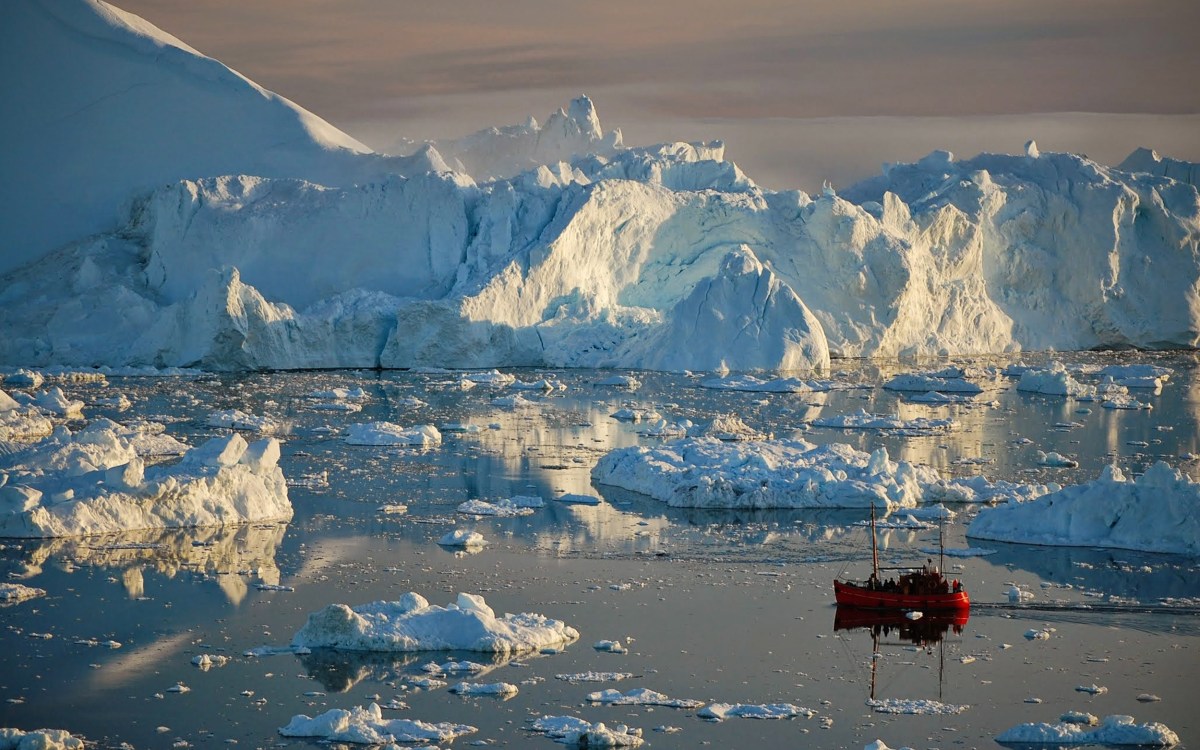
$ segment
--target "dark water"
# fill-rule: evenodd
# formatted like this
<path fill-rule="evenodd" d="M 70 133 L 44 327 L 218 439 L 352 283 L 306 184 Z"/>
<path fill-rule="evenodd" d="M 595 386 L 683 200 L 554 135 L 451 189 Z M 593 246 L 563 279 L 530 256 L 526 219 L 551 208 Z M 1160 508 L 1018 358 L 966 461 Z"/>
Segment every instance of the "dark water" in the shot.
<path fill-rule="evenodd" d="M 135 402 L 125 413 L 89 407 L 88 416 L 167 421 L 169 432 L 193 444 L 219 431 L 203 426 L 209 412 L 235 407 L 285 422 L 283 470 L 290 480 L 325 473 L 327 485 L 292 488 L 295 520 L 285 525 L 5 544 L 0 553 L 0 575 L 47 591 L 49 596 L 0 609 L 0 726 L 64 728 L 106 746 L 312 746 L 276 733 L 295 714 L 398 700 L 408 705 L 385 715 L 477 726 L 455 743 L 555 748 L 553 741 L 526 731 L 527 720 L 551 713 L 643 728 L 647 747 L 860 747 L 877 738 L 896 748 L 998 747 L 992 738 L 1017 723 L 1055 720 L 1068 709 L 1164 722 L 1192 747 L 1200 724 L 1192 710 L 1195 679 L 1200 672 L 1200 578 L 1196 559 L 1110 550 L 1045 548 L 966 541 L 969 507 L 946 529 L 948 547 L 981 546 L 995 553 L 945 561 L 978 603 L 961 632 L 919 647 L 890 633 L 879 647 L 874 689 L 877 697 L 939 700 L 970 707 L 954 715 L 887 715 L 870 711 L 872 634 L 866 629 L 834 630 L 831 578 L 870 565 L 859 511 L 704 511 L 673 509 L 634 493 L 591 486 L 589 469 L 605 451 L 649 440 L 608 415 L 624 404 L 653 405 L 672 420 L 735 413 L 756 428 L 818 442 L 847 442 L 865 450 L 886 445 L 893 458 L 933 465 L 947 474 L 1063 484 L 1090 480 L 1109 462 L 1135 474 L 1160 457 L 1196 477 L 1197 463 L 1181 456 L 1200 452 L 1200 383 L 1192 357 L 1136 357 L 1177 368 L 1162 395 L 1136 394 L 1155 409 L 1127 413 L 1061 399 L 1021 394 L 1006 380 L 984 398 L 998 406 L 929 408 L 876 387 L 901 366 L 851 365 L 836 377 L 864 387 L 822 395 L 715 392 L 682 375 L 638 373 L 645 385 L 635 392 L 591 385 L 607 372 L 554 372 L 571 387 L 535 408 L 511 410 L 490 405 L 510 389 L 451 390 L 448 374 L 348 372 L 291 373 L 189 378 L 111 378 L 109 384 L 67 386 L 68 394 L 88 402 L 119 390 Z M 488 655 L 447 652 L 399 655 L 294 654 L 249 658 L 242 652 L 263 645 L 286 645 L 309 613 L 333 602 L 359 604 L 411 591 L 444 605 L 461 592 L 481 593 L 497 612 L 538 612 L 573 624 L 583 636 L 559 654 L 518 657 L 471 681 L 515 683 L 521 693 L 507 701 L 406 688 L 425 663 L 464 659 L 490 663 Z M 686 709 L 590 706 L 587 692 L 645 687 L 676 697 L 733 703 L 790 703 L 817 711 L 811 719 L 705 722 Z M 469 421 L 484 428 L 476 434 L 445 434 L 442 447 L 426 450 L 346 446 L 336 431 L 350 423 L 385 419 L 406 425 Z M 961 427 L 947 436 L 904 437 L 803 427 L 806 420 L 861 409 L 905 416 L 955 416 Z M 525 518 L 483 520 L 454 514 L 459 502 L 539 494 L 548 506 Z M 370 397 L 357 415 L 313 410 L 305 393 L 334 386 L 366 388 Z M 918 560 L 937 545 L 937 531 L 884 533 L 886 559 Z M 491 543 L 479 554 L 455 554 L 435 542 L 455 527 L 477 529 Z M 630 671 L 636 677 L 617 683 L 569 684 L 554 675 L 587 671 Z M 1036 449 L 1074 455 L 1079 469 L 1048 469 L 1034 464 Z M 549 500 L 562 491 L 603 495 L 601 506 L 567 506 Z M 229 655 L 230 664 L 203 672 L 189 662 L 199 653 Z M 1027 605 L 1012 605 L 1005 594 L 1015 582 L 1037 594 Z M 593 642 L 629 638 L 628 654 L 598 653 Z M 382 517 L 375 509 L 386 502 L 409 505 L 404 516 Z M 1114 355 L 1072 355 L 1072 363 L 1125 361 Z M 1052 628 L 1049 640 L 1027 640 L 1027 630 Z M 1095 696 L 1075 689 L 1095 684 L 1108 690 Z M 259 590 L 262 583 L 290 586 L 294 591 Z M 517 377 L 532 381 L 549 373 L 523 371 Z M 428 405 L 408 407 L 402 399 L 416 396 Z M 167 692 L 181 681 L 190 692 Z"/>

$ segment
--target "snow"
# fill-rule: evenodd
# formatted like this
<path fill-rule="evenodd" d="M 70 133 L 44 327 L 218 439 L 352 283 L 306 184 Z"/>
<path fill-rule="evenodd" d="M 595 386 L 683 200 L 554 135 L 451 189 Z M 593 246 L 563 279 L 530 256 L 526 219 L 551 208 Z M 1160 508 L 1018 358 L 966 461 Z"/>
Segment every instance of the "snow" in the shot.
<path fill-rule="evenodd" d="M 5 66 L 28 72 L 8 96 L 0 137 L 18 144 L 0 180 L 5 258 L 0 270 L 0 361 L 11 366 L 197 367 L 214 370 L 407 367 L 588 366 L 729 372 L 827 369 L 831 357 L 947 356 L 1052 349 L 1192 347 L 1200 342 L 1200 306 L 1192 304 L 1200 271 L 1196 241 L 1200 209 L 1190 167 L 1139 156 L 1136 174 L 1061 153 L 984 154 L 963 161 L 941 151 L 853 186 L 819 195 L 762 189 L 725 158 L 722 144 L 670 143 L 632 149 L 602 129 L 594 102 L 582 96 L 544 122 L 495 129 L 421 148 L 408 158 L 381 157 L 294 104 L 256 85 L 141 19 L 95 0 L 22 0 L 7 14 L 0 43 Z M 980 387 L 962 378 L 920 383 L 923 392 Z"/>
<path fill-rule="evenodd" d="M 406 428 L 390 422 L 353 423 L 347 429 L 346 443 L 353 445 L 380 446 L 391 446 L 400 445 L 405 446 L 428 447 L 441 445 L 441 435 L 437 428 L 431 425 L 423 425 Z"/>
<path fill-rule="evenodd" d="M 292 640 L 293 648 L 329 648 L 352 651 L 373 651 L 398 652 L 432 650 L 459 650 L 492 652 L 505 654 L 532 651 L 547 647 L 564 645 L 579 638 L 579 632 L 560 621 L 532 613 L 496 615 L 481 596 L 461 593 L 455 602 L 443 607 L 431 605 L 419 594 L 410 592 L 397 601 L 380 601 L 353 608 L 343 604 L 332 604 L 309 616 L 308 621 Z"/>
<path fill-rule="evenodd" d="M 1010 503 L 981 510 L 968 528 L 968 535 L 975 538 L 1030 544 L 1116 548 L 1200 556 L 1200 485 L 1160 460 L 1137 479 L 1129 479 L 1115 466 L 1106 467 L 1097 479 L 1083 484 L 1068 486 L 1025 503 Z"/>
<path fill-rule="evenodd" d="M 0 472 L 8 473 L 8 480 L 0 489 L 0 537 L 49 537 L 89 535 L 133 530 L 227 525 L 291 519 L 292 511 L 283 474 L 277 464 L 280 456 L 279 444 L 273 437 L 249 444 L 237 434 L 215 438 L 188 451 L 177 464 L 146 467 L 124 430 L 108 420 L 99 420 L 74 434 L 60 426 L 51 436 L 0 458 Z"/>
<path fill-rule="evenodd" d="M 85 742 L 80 738 L 75 737 L 65 730 L 57 729 L 41 729 L 33 731 L 24 731 L 14 728 L 0 728 L 0 750 L 84 750 Z"/>
<path fill-rule="evenodd" d="M 343 742 L 372 745 L 397 742 L 449 742 L 457 738 L 478 731 L 475 727 L 446 722 L 432 723 L 409 719 L 384 719 L 379 704 L 373 703 L 365 707 L 357 706 L 348 709 L 332 709 L 313 718 L 303 714 L 294 716 L 286 726 L 279 728 L 280 736 L 314 738 L 332 742 Z"/>
<path fill-rule="evenodd" d="M 1179 737 L 1165 725 L 1155 722 L 1136 724 L 1133 717 L 1124 715 L 1111 715 L 1105 717 L 1100 725 L 1094 728 L 1083 728 L 1076 723 L 1064 722 L 1054 724 L 1044 723 L 1028 723 L 1015 726 L 996 737 L 996 742 L 1072 746 L 1089 744 L 1170 747 L 1180 743 Z"/>

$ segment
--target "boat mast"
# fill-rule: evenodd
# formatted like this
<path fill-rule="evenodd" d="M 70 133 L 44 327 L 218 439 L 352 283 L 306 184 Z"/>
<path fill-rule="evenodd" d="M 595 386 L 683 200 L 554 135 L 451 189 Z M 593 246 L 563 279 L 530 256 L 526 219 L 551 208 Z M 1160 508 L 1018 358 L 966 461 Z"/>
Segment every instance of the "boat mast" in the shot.
<path fill-rule="evenodd" d="M 939 572 L 945 570 L 944 563 L 944 518 L 939 523 L 939 564 L 938 568 Z"/>
<path fill-rule="evenodd" d="M 872 500 L 871 505 L 871 535 L 872 547 L 873 569 L 872 579 L 877 581 L 879 577 L 879 567 L 876 534 L 876 524 L 874 503 Z"/>

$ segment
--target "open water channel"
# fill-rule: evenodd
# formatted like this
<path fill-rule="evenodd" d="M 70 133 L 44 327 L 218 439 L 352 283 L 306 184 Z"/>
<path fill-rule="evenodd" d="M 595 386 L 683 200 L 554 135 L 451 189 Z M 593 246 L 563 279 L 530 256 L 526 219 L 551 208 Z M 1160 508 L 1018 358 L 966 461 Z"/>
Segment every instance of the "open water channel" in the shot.
<path fill-rule="evenodd" d="M 871 449 L 885 445 L 893 459 L 932 465 L 947 475 L 1068 484 L 1089 481 L 1110 462 L 1135 475 L 1159 458 L 1196 477 L 1200 450 L 1200 370 L 1192 355 L 1060 355 L 1070 365 L 1149 361 L 1175 370 L 1161 394 L 1134 393 L 1154 409 L 1130 411 L 1017 392 L 1014 380 L 999 378 L 978 404 L 930 407 L 878 387 L 892 374 L 944 366 L 838 362 L 832 378 L 858 387 L 824 394 L 749 393 L 701 389 L 699 376 L 640 372 L 638 390 L 594 385 L 611 372 L 512 370 L 523 381 L 554 376 L 568 386 L 516 410 L 491 403 L 512 390 L 484 385 L 462 392 L 449 373 L 345 371 L 131 378 L 64 386 L 70 396 L 86 401 L 86 416 L 162 422 L 169 433 L 192 445 L 222 431 L 205 426 L 213 411 L 235 408 L 277 419 L 295 517 L 289 524 L 0 543 L 0 577 L 45 589 L 48 596 L 0 608 L 0 726 L 64 728 L 104 747 L 316 747 L 276 733 L 294 716 L 379 702 L 388 717 L 467 723 L 479 730 L 456 741 L 457 746 L 557 747 L 527 727 L 534 717 L 566 715 L 640 728 L 649 748 L 860 748 L 877 738 L 896 748 L 991 748 L 997 735 L 1020 722 L 1055 722 L 1066 710 L 1163 722 L 1192 747 L 1200 746 L 1195 698 L 1200 662 L 1200 563 L 1188 557 L 1081 548 L 1047 548 L 966 540 L 965 529 L 977 508 L 963 507 L 944 531 L 947 548 L 984 547 L 992 554 L 946 559 L 945 568 L 968 585 L 975 606 L 962 630 L 917 646 L 891 628 L 877 648 L 868 629 L 836 630 L 831 579 L 870 570 L 870 550 L 860 511 L 722 511 L 673 509 L 636 493 L 591 485 L 590 470 L 602 454 L 617 447 L 655 441 L 610 415 L 626 405 L 653 406 L 666 417 L 700 422 L 730 412 L 764 432 Z M 335 601 L 353 605 L 399 597 L 410 590 L 445 605 L 462 592 L 481 594 L 497 612 L 534 612 L 566 621 L 582 635 L 561 652 L 494 662 L 481 653 L 243 655 L 257 646 L 286 646 L 309 614 Z M 704 721 L 695 710 L 590 704 L 589 692 L 638 687 L 708 703 L 793 704 L 813 712 L 793 719 Z M 474 423 L 479 433 L 444 433 L 443 445 L 428 450 L 346 445 L 346 425 L 383 419 L 404 425 Z M 808 420 L 860 410 L 887 414 L 954 418 L 959 426 L 948 434 L 918 437 L 807 427 Z M 518 684 L 515 698 L 467 697 L 408 686 L 427 663 L 466 659 L 489 664 L 491 671 L 463 679 Z M 879 532 L 886 561 L 919 562 L 937 548 L 937 530 Z M 455 508 L 468 499 L 494 500 L 536 494 L 548 502 L 532 515 L 515 518 L 464 517 Z M 872 688 L 878 698 L 928 699 L 968 707 L 954 714 L 883 714 L 866 704 Z M 307 393 L 335 387 L 365 389 L 361 413 L 318 410 Z M 438 546 L 437 540 L 455 527 L 478 530 L 490 543 L 475 555 Z M 621 683 L 575 683 L 555 677 L 591 671 L 631 673 Z M 1081 465 L 1070 469 L 1038 466 L 1036 450 L 1072 455 Z M 602 496 L 598 506 L 568 505 L 552 500 L 564 492 Z M 116 391 L 134 402 L 125 412 L 90 405 Z M 198 654 L 229 656 L 229 664 L 203 671 L 191 663 Z M 1014 604 L 1006 594 L 1015 583 L 1035 593 L 1033 600 Z M 598 652 L 592 644 L 619 638 L 628 653 Z M 406 514 L 380 514 L 381 504 L 407 504 Z"/>

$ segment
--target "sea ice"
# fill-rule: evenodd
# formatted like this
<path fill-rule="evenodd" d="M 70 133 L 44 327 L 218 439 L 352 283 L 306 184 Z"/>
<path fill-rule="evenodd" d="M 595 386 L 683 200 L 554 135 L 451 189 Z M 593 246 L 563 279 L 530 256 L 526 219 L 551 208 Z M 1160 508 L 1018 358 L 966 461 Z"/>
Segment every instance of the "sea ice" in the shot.
<path fill-rule="evenodd" d="M 616 486 L 648 495 L 675 507 L 788 508 L 818 507 L 847 508 L 877 506 L 891 510 L 915 506 L 924 494 L 923 486 L 939 481 L 937 471 L 903 462 L 891 462 L 883 448 L 869 455 L 842 444 L 816 446 L 801 440 L 779 440 L 735 443 L 699 438 L 686 438 L 651 447 L 639 446 L 616 449 L 602 457 L 591 474 L 596 483 Z"/>
<path fill-rule="evenodd" d="M 559 743 L 574 747 L 585 748 L 637 748 L 643 744 L 641 730 L 630 728 L 622 723 L 611 728 L 601 722 L 591 723 L 575 717 L 563 716 L 543 716 L 531 723 L 529 728 L 533 731 L 542 733 Z"/>
<path fill-rule="evenodd" d="M 275 421 L 269 417 L 255 415 L 236 409 L 215 412 L 209 415 L 206 424 L 211 427 L 219 427 L 264 433 L 269 433 L 277 431 L 279 426 Z"/>
<path fill-rule="evenodd" d="M 453 547 L 481 547 L 488 544 L 487 540 L 479 533 L 472 530 L 464 529 L 456 529 L 442 536 L 437 543 L 442 546 Z"/>
<path fill-rule="evenodd" d="M 461 695 L 491 695 L 505 697 L 515 696 L 520 690 L 516 686 L 505 682 L 491 683 L 477 683 L 461 682 L 449 688 L 450 692 Z"/>
<path fill-rule="evenodd" d="M 1055 724 L 1043 723 L 1028 723 L 1019 725 L 1008 730 L 996 737 L 996 741 L 1002 743 L 1021 743 L 1070 746 L 1098 744 L 1102 745 L 1172 747 L 1180 742 L 1179 737 L 1165 725 L 1155 722 L 1136 724 L 1133 717 L 1125 715 L 1109 715 L 1096 728 L 1081 728 L 1077 723 L 1063 722 Z"/>
<path fill-rule="evenodd" d="M 816 714 L 814 710 L 785 703 L 767 704 L 741 704 L 713 703 L 696 712 L 698 717 L 714 721 L 722 721 L 729 718 L 775 719 L 785 719 L 803 716 L 810 718 Z"/>
<path fill-rule="evenodd" d="M 396 602 L 381 601 L 352 608 L 343 604 L 332 604 L 310 615 L 306 624 L 292 640 L 293 648 L 329 648 L 354 651 L 401 652 L 431 650 L 459 650 L 493 652 L 504 654 L 537 650 L 545 647 L 566 645 L 579 637 L 578 631 L 562 622 L 534 613 L 510 614 L 498 618 L 480 595 L 460 593 L 456 602 L 443 607 L 431 605 L 418 594 L 409 592 Z"/>
<path fill-rule="evenodd" d="M 513 517 L 531 515 L 539 508 L 544 507 L 544 501 L 539 497 L 515 496 L 491 502 L 475 499 L 467 501 L 457 506 L 457 512 L 470 515 L 506 517 Z"/>
<path fill-rule="evenodd" d="M 385 446 L 403 445 L 408 446 L 428 447 L 440 445 L 442 441 L 440 432 L 433 425 L 423 425 L 407 428 L 388 422 L 374 422 L 353 424 L 348 427 L 345 442 L 352 445 Z"/>
<path fill-rule="evenodd" d="M 871 707 L 875 713 L 921 715 L 950 715 L 962 713 L 967 710 L 970 706 L 945 703 L 929 699 L 873 699 L 867 701 L 867 705 Z"/>
<path fill-rule="evenodd" d="M 278 730 L 281 736 L 315 738 L 331 742 L 346 742 L 360 744 L 377 744 L 401 742 L 410 743 L 431 741 L 439 743 L 452 741 L 457 738 L 478 731 L 475 727 L 444 722 L 432 723 L 408 719 L 384 719 L 379 705 L 374 703 L 365 707 L 357 706 L 350 709 L 332 709 L 313 718 L 303 714 L 294 716 L 288 724 Z"/>
<path fill-rule="evenodd" d="M 636 688 L 624 693 L 614 689 L 608 689 L 588 694 L 587 698 L 589 702 L 600 703 L 606 705 L 640 705 L 659 706 L 675 708 L 698 708 L 704 705 L 703 701 L 691 699 L 673 699 L 664 694 L 645 688 Z"/>
<path fill-rule="evenodd" d="M 906 420 L 893 415 L 872 414 L 862 408 L 858 413 L 825 417 L 812 420 L 812 426 L 846 429 L 879 430 L 897 431 L 912 434 L 931 435 L 950 431 L 958 427 L 953 419 L 933 419 L 920 417 Z"/>

